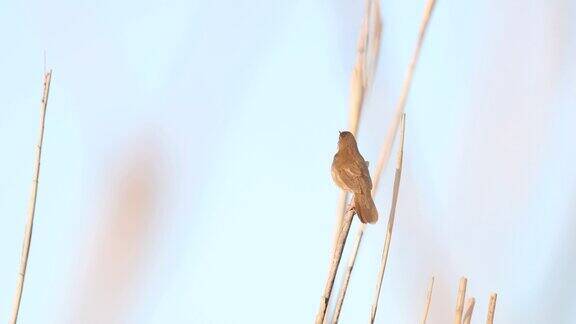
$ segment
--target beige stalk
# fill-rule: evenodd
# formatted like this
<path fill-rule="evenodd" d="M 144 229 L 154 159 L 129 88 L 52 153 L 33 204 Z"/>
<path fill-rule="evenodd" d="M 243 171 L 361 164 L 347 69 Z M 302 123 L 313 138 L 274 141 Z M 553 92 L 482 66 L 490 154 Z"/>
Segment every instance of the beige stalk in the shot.
<path fill-rule="evenodd" d="M 16 290 L 13 303 L 12 312 L 9 323 L 16 324 L 18 317 L 22 296 L 28 261 L 32 236 L 33 227 L 36 205 L 38 187 L 38 183 L 40 172 L 40 166 L 44 133 L 45 118 L 52 72 L 51 70 L 44 75 L 44 89 L 41 104 L 39 133 L 36 148 L 34 169 L 31 193 L 28 209 L 28 215 L 25 229 L 22 252 L 16 286 Z"/>

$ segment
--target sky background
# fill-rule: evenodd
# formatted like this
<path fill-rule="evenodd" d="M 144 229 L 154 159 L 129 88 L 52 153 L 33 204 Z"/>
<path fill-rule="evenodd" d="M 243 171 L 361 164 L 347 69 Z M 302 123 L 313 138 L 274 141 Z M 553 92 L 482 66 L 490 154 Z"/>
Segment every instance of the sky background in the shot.
<path fill-rule="evenodd" d="M 31 184 L 44 65 L 53 69 L 33 240 L 19 323 L 309 323 L 314 319 L 327 272 L 338 194 L 329 172 L 339 133 L 347 126 L 349 83 L 364 1 L 53 1 L 1 1 L 0 6 L 0 71 L 0 319 L 10 316 Z M 468 295 L 476 297 L 475 323 L 484 323 L 490 291 L 498 292 L 496 323 L 571 323 L 576 316 L 576 236 L 576 172 L 576 91 L 576 3 L 569 0 L 535 1 L 437 1 L 407 105 L 405 160 L 395 228 L 377 319 L 381 323 L 416 323 L 420 318 L 430 275 L 437 276 L 429 323 L 444 323 L 452 319 L 459 276 L 468 276 Z M 372 92 L 364 108 L 358 139 L 361 152 L 374 166 L 391 118 L 424 7 L 424 1 L 382 1 L 383 35 L 379 67 Z M 382 221 L 367 229 L 341 317 L 342 324 L 367 321 L 384 236 L 392 182 L 391 168 L 383 176 L 376 201 Z"/>

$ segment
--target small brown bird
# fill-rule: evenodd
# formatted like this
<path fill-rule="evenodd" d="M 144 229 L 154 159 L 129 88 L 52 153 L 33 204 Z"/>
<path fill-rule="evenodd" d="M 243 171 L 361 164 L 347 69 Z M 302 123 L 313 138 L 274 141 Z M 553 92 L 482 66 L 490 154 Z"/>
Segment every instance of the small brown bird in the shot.
<path fill-rule="evenodd" d="M 376 223 L 378 219 L 378 213 L 371 194 L 372 184 L 368 168 L 368 162 L 364 160 L 358 149 L 354 135 L 349 131 L 340 132 L 338 144 L 338 152 L 335 154 L 332 165 L 332 176 L 336 184 L 342 189 L 354 193 L 354 207 L 359 218 L 364 223 Z"/>

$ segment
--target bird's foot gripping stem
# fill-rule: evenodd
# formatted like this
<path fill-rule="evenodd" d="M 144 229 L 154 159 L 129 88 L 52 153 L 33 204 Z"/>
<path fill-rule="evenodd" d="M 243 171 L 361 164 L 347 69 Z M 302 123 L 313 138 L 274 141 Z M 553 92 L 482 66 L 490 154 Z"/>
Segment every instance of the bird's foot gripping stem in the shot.
<path fill-rule="evenodd" d="M 346 212 L 346 213 L 350 212 L 353 211 L 351 212 L 356 212 L 355 206 L 354 203 L 350 203 L 347 205 Z"/>

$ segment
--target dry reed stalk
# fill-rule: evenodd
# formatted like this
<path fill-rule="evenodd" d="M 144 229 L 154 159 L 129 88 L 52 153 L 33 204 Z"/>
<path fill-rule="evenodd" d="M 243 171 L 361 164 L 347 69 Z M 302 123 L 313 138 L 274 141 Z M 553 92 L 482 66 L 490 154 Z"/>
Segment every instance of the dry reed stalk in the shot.
<path fill-rule="evenodd" d="M 316 317 L 315 324 L 322 324 L 324 321 L 332 290 L 334 283 L 338 266 L 340 262 L 342 254 L 348 234 L 353 218 L 355 214 L 354 210 L 351 210 L 346 213 L 344 218 L 343 227 L 338 238 L 335 250 L 335 254 L 332 260 L 329 271 L 327 280 L 325 286 L 320 305 L 319 310 Z"/>
<path fill-rule="evenodd" d="M 394 142 L 398 126 L 404 113 L 406 102 L 410 89 L 414 73 L 420 54 L 429 21 L 435 4 L 435 0 L 428 0 L 425 9 L 420 25 L 416 44 L 404 78 L 398 103 L 397 104 L 395 114 L 388 129 L 388 132 L 382 148 L 378 164 L 377 164 L 375 174 L 381 174 L 383 169 L 385 169 L 391 153 L 392 146 Z M 376 187 L 379 180 L 377 176 L 375 186 Z"/>
<path fill-rule="evenodd" d="M 44 130 L 46 110 L 48 101 L 52 72 L 51 70 L 44 75 L 44 89 L 41 103 L 40 122 L 38 139 L 36 147 L 34 171 L 32 183 L 31 195 L 29 203 L 27 223 L 25 229 L 23 244 L 19 270 L 17 278 L 16 290 L 14 298 L 11 317 L 9 323 L 14 324 L 17 322 L 18 315 L 20 307 L 28 260 L 31 242 L 34 218 L 35 214 L 40 166 L 41 157 L 44 134 Z"/>
<path fill-rule="evenodd" d="M 366 37 L 364 71 L 364 87 L 366 92 L 371 88 L 378 64 L 382 30 L 382 22 L 380 12 L 380 0 L 366 0 L 366 12 L 365 19 L 367 22 L 368 37 Z"/>
<path fill-rule="evenodd" d="M 358 130 L 361 112 L 367 90 L 371 87 L 373 79 L 377 66 L 377 59 L 380 47 L 381 25 L 379 0 L 367 0 L 366 5 L 366 11 L 361 28 L 357 46 L 356 61 L 352 72 L 351 81 L 350 109 L 348 130 L 356 136 Z M 341 238 L 343 234 L 348 235 L 354 213 L 351 217 L 345 217 L 346 205 L 348 194 L 344 191 L 340 192 L 337 208 L 337 219 L 335 228 L 329 273 L 317 316 L 316 317 L 316 323 L 323 323 L 326 316 L 326 312 L 334 282 L 335 277 L 341 258 L 344 245 L 340 246 Z M 342 241 L 345 242 L 346 238 Z"/>
<path fill-rule="evenodd" d="M 428 317 L 430 307 L 432 296 L 433 289 L 434 283 L 434 277 L 432 277 L 427 291 L 425 308 L 424 311 L 422 319 L 422 324 L 426 324 Z"/>
<path fill-rule="evenodd" d="M 461 324 L 462 322 L 464 304 L 466 291 L 467 282 L 467 278 L 463 277 L 462 277 L 459 282 L 459 286 L 458 291 L 456 307 L 455 312 L 454 324 Z"/>
<path fill-rule="evenodd" d="M 378 186 L 380 177 L 388 162 L 391 154 L 391 149 L 396 135 L 398 123 L 403 113 L 415 69 L 420 53 L 422 45 L 430 17 L 436 0 L 428 0 L 420 26 L 417 42 L 413 52 L 412 57 L 405 76 L 396 110 L 396 114 L 389 129 L 383 145 L 381 151 L 372 180 L 373 184 L 373 189 L 372 194 L 374 197 Z M 338 301 L 339 304 L 343 303 L 346 292 L 355 260 L 366 226 L 365 224 L 361 224 L 359 229 L 355 238 L 354 247 L 349 260 L 352 265 L 347 267 L 343 282 L 339 295 L 343 299 Z M 341 199 L 340 202 L 338 216 L 345 207 L 346 199 Z M 340 312 L 343 306 L 337 304 L 336 309 Z M 340 316 L 336 312 L 335 317 Z"/>
<path fill-rule="evenodd" d="M 490 296 L 488 311 L 486 323 L 489 324 L 493 324 L 495 311 L 496 303 L 497 299 L 497 295 L 496 293 L 492 293 Z"/>
<path fill-rule="evenodd" d="M 354 243 L 353 248 L 354 253 L 351 255 L 347 265 L 343 280 L 343 285 L 347 285 L 350 279 L 350 278 L 357 254 L 361 241 L 357 239 Z M 340 289 L 335 310 L 333 316 L 332 323 L 336 324 L 338 322 L 346 292 L 344 289 Z M 362 230 L 362 226 L 358 228 L 358 232 Z"/>
<path fill-rule="evenodd" d="M 336 221 L 332 246 L 331 259 L 335 257 L 336 250 L 336 246 L 338 241 L 339 235 L 342 230 L 343 220 L 349 195 L 345 190 L 340 190 L 337 206 L 336 217 Z"/>
<path fill-rule="evenodd" d="M 158 218 L 158 205 L 162 190 L 163 178 L 162 152 L 153 138 L 145 137 L 125 145 L 121 155 L 116 158 L 117 162 L 107 168 L 108 172 L 104 182 L 110 194 L 109 198 L 101 200 L 102 204 L 93 207 L 102 224 L 92 231 L 96 234 L 92 246 L 81 254 L 88 256 L 88 266 L 80 278 L 80 283 L 75 285 L 69 306 L 70 316 L 68 323 L 121 323 L 133 301 L 133 297 L 138 295 L 138 289 L 142 289 L 140 278 L 150 259 L 151 247 L 156 241 Z"/>
<path fill-rule="evenodd" d="M 374 323 L 377 311 L 378 304 L 383 278 L 387 262 L 391 240 L 395 216 L 397 202 L 402 171 L 404 146 L 405 128 L 405 114 L 402 119 L 402 127 L 398 153 L 395 173 L 393 189 L 392 199 L 387 228 L 379 273 L 378 274 L 376 287 L 374 292 L 370 318 L 370 323 Z"/>
<path fill-rule="evenodd" d="M 475 298 L 472 297 L 467 300 L 465 310 L 463 319 L 462 324 L 470 324 L 475 304 Z"/>

